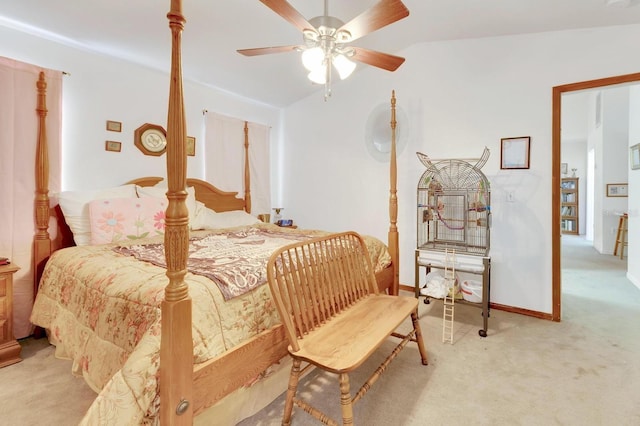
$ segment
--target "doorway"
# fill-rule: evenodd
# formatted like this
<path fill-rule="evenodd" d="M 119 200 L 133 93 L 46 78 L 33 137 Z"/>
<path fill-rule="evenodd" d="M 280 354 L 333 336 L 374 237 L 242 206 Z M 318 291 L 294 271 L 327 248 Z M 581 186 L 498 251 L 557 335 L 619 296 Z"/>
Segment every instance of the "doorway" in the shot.
<path fill-rule="evenodd" d="M 561 126 L 562 94 L 581 90 L 598 88 L 627 83 L 640 82 L 640 73 L 574 83 L 553 87 L 552 92 L 552 215 L 552 321 L 561 321 L 561 229 L 560 225 L 561 219 L 560 197 L 561 179 Z"/>

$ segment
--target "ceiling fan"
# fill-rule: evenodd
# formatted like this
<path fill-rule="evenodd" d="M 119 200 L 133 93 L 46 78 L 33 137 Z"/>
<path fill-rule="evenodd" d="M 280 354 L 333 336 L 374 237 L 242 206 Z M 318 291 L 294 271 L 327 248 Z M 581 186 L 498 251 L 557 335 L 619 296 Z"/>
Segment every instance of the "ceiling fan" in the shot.
<path fill-rule="evenodd" d="M 368 34 L 408 16 L 410 12 L 401 0 L 382 0 L 370 8 L 346 23 L 328 14 L 328 0 L 324 0 L 324 14 L 307 21 L 287 0 L 259 0 L 264 4 L 296 27 L 302 32 L 303 44 L 237 50 L 242 55 L 253 56 L 294 51 L 301 51 L 303 64 L 309 71 L 308 78 L 315 83 L 325 85 L 325 101 L 331 94 L 331 80 L 332 66 L 336 68 L 341 79 L 347 78 L 355 68 L 355 61 L 370 65 L 390 71 L 394 71 L 406 60 L 401 57 L 350 45 L 350 43 Z"/>

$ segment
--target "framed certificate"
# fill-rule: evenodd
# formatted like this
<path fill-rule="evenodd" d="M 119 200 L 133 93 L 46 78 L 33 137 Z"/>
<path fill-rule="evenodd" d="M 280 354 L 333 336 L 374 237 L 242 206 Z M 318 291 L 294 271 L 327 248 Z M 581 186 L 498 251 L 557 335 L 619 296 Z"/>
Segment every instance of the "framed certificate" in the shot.
<path fill-rule="evenodd" d="M 524 137 L 502 138 L 501 141 L 501 169 L 529 169 L 530 141 L 530 137 Z"/>

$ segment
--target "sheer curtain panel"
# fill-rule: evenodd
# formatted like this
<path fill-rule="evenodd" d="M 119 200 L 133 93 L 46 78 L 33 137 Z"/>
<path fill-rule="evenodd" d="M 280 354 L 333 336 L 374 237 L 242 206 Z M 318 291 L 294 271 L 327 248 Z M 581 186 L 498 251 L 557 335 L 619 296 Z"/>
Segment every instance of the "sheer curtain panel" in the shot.
<path fill-rule="evenodd" d="M 8 257 L 12 263 L 22 268 L 14 275 L 13 301 L 14 321 L 14 334 L 16 338 L 26 337 L 33 331 L 29 319 L 33 302 L 34 273 L 32 248 L 35 229 L 34 199 L 36 187 L 35 178 L 35 162 L 38 133 L 37 96 L 37 83 L 40 72 L 44 72 L 47 84 L 47 111 L 46 124 L 50 173 L 49 184 L 50 191 L 59 191 L 60 185 L 62 72 L 49 70 L 0 56 L 0 180 L 2 184 L 0 192 L 0 257 Z"/>
<path fill-rule="evenodd" d="M 235 191 L 242 197 L 244 193 L 244 145 L 245 135 L 244 131 L 245 121 L 237 118 L 230 117 L 215 113 L 207 112 L 205 118 L 205 180 L 225 191 Z M 250 177 L 252 203 L 251 214 L 256 215 L 270 212 L 270 150 L 269 146 L 270 130 L 268 126 L 248 122 L 248 129 Z"/>

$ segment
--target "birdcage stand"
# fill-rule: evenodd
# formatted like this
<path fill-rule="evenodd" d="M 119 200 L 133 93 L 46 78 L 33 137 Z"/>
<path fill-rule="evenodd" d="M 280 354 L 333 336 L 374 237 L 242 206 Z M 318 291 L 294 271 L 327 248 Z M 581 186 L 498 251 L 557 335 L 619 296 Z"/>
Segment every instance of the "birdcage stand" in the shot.
<path fill-rule="evenodd" d="M 487 337 L 488 325 L 488 321 L 490 314 L 491 257 L 460 254 L 456 253 L 455 264 L 455 272 L 468 273 L 482 277 L 482 301 L 479 303 L 470 302 L 465 300 L 456 300 L 455 304 L 462 304 L 469 305 L 481 308 L 483 320 L 483 327 L 477 333 L 482 337 Z M 445 270 L 445 252 L 419 249 L 415 251 L 415 298 L 425 297 L 424 303 L 430 303 L 430 297 L 421 296 L 420 291 L 420 268 L 425 268 L 425 275 L 434 269 Z"/>

